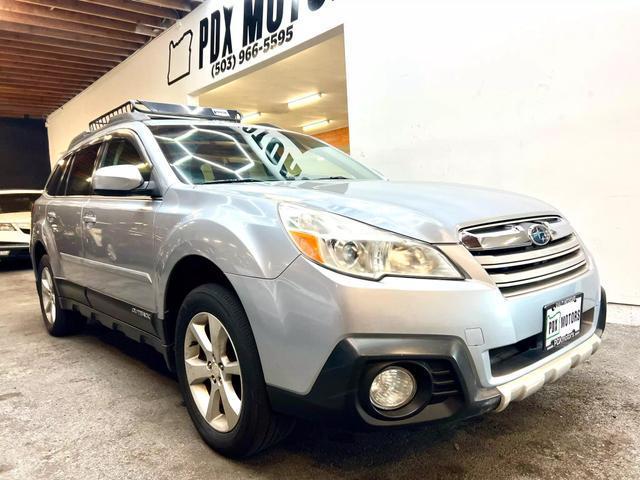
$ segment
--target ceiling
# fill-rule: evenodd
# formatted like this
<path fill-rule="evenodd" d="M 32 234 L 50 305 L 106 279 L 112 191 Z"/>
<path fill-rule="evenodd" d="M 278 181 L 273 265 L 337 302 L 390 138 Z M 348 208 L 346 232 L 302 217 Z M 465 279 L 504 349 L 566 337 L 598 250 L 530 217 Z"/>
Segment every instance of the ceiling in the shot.
<path fill-rule="evenodd" d="M 260 112 L 261 116 L 249 122 L 274 124 L 280 127 L 296 131 L 302 131 L 302 126 L 315 121 L 326 119 L 330 121 L 329 125 L 306 132 L 313 134 L 348 126 L 346 82 L 344 48 L 344 36 L 340 34 L 302 51 L 201 95 L 199 99 L 200 106 L 212 106 L 239 110 L 243 113 Z M 294 109 L 288 107 L 288 101 L 318 92 L 322 93 L 322 97 L 316 101 Z"/>
<path fill-rule="evenodd" d="M 192 10 L 200 1 L 183 0 L 0 0 L 0 41 L 2 45 L 0 52 L 0 117 L 44 117 L 63 104 Z"/>

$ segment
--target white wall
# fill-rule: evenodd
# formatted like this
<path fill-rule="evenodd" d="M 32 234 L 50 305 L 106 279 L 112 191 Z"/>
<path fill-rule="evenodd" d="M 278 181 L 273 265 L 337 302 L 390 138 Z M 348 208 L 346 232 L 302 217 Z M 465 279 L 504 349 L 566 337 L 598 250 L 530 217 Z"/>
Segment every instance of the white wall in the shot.
<path fill-rule="evenodd" d="M 517 191 L 539 197 L 557 206 L 568 216 L 596 257 L 610 301 L 640 304 L 640 283 L 635 277 L 640 268 L 640 256 L 635 240 L 640 238 L 638 177 L 640 173 L 640 59 L 640 2 L 619 2 L 448 2 L 408 1 L 380 2 L 347 2 L 345 31 L 348 98 L 352 153 L 394 179 L 418 179 L 470 183 Z M 391 10 L 402 16 L 392 20 Z"/>
<path fill-rule="evenodd" d="M 577 227 L 596 257 L 611 301 L 640 304 L 640 283 L 635 278 L 640 259 L 631 240 L 640 237 L 640 227 L 635 219 L 640 200 L 635 184 L 639 174 L 640 134 L 640 2 L 583 0 L 477 2 L 413 0 L 378 1 L 352 0 L 326 0 L 322 9 L 312 13 L 304 0 L 300 0 L 301 9 L 293 42 L 276 51 L 276 55 L 302 47 L 309 39 L 344 23 L 351 146 L 351 152 L 394 179 L 441 180 L 485 185 L 516 191 L 543 198 L 561 209 Z M 188 102 L 194 94 L 264 62 L 274 61 L 272 52 L 213 81 L 207 67 L 174 84 L 167 86 L 167 54 L 169 41 L 177 41 L 188 28 L 196 32 L 199 20 L 222 5 L 234 6 L 234 44 L 241 43 L 242 0 L 210 0 L 49 117 L 49 132 L 52 161 L 65 149 L 72 136 L 85 129 L 89 120 L 131 97 L 173 102 Z M 285 9 L 288 13 L 292 0 L 285 0 Z"/>

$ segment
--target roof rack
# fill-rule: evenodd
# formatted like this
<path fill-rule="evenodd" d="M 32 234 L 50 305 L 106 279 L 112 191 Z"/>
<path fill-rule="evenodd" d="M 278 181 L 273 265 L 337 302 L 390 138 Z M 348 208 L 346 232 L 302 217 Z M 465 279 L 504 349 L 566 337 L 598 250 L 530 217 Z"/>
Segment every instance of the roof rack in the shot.
<path fill-rule="evenodd" d="M 139 112 L 144 114 L 149 118 L 196 118 L 201 119 L 230 121 L 239 123 L 241 119 L 241 114 L 235 110 L 218 109 L 210 107 L 203 107 L 153 102 L 137 100 L 129 100 L 123 104 L 98 117 L 89 123 L 89 128 L 91 132 L 96 131 L 111 123 L 114 118 L 120 115 L 135 112 Z"/>

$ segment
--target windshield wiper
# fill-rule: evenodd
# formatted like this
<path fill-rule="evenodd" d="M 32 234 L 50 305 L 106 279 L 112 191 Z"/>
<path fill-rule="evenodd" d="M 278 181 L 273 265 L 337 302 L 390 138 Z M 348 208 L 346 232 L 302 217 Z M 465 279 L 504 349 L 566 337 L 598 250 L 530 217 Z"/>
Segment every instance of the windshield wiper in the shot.
<path fill-rule="evenodd" d="M 263 182 L 264 180 L 255 179 L 251 178 L 228 178 L 230 179 L 225 179 L 209 181 L 205 182 L 198 183 L 197 185 L 217 184 L 224 183 L 240 183 L 259 182 Z"/>
<path fill-rule="evenodd" d="M 342 176 L 326 176 L 328 177 L 323 177 L 313 178 L 309 179 L 312 181 L 319 180 L 349 180 L 350 178 Z"/>
<path fill-rule="evenodd" d="M 204 182 L 199 183 L 195 185 L 223 184 L 224 183 L 243 183 L 256 182 L 277 181 L 276 179 L 270 180 L 265 180 L 250 178 L 231 178 L 227 179 L 215 180 Z M 298 180 L 312 181 L 321 180 L 350 180 L 350 178 L 342 176 L 326 176 L 328 177 L 308 178 L 290 178 L 284 179 L 289 181 Z"/>

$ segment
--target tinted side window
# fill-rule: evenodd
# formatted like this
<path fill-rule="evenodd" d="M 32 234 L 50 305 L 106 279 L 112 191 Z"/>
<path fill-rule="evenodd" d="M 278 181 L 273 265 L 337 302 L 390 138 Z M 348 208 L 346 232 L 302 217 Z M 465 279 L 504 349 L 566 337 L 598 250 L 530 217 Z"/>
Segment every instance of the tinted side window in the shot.
<path fill-rule="evenodd" d="M 62 178 L 67 168 L 69 162 L 72 156 L 68 156 L 58 161 L 58 162 L 46 185 L 46 190 L 47 194 L 54 196 L 60 194 L 59 190 L 60 188 Z"/>
<path fill-rule="evenodd" d="M 106 152 L 99 165 L 99 168 L 110 166 L 125 165 L 133 165 L 138 168 L 145 182 L 150 180 L 152 166 L 142 158 L 137 149 L 127 138 L 116 138 L 109 141 Z"/>
<path fill-rule="evenodd" d="M 68 180 L 67 195 L 90 195 L 92 192 L 91 179 L 97 154 L 101 144 L 97 144 L 85 148 L 76 152 L 70 172 Z"/>
<path fill-rule="evenodd" d="M 63 166 L 63 170 L 58 187 L 57 188 L 56 195 L 61 196 L 65 195 L 67 187 L 69 177 L 72 163 L 73 163 L 74 154 L 71 154 L 67 159 L 65 165 Z"/>

